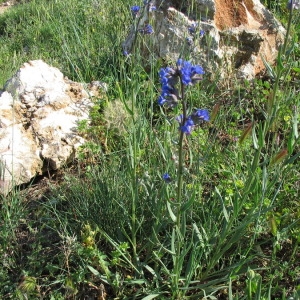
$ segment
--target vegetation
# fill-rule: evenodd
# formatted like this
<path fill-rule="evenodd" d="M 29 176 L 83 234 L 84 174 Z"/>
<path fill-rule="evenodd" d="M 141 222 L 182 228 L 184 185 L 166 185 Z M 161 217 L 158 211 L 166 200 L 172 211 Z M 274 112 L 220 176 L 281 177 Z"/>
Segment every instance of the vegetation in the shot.
<path fill-rule="evenodd" d="M 88 140 L 75 162 L 47 181 L 34 182 L 25 189 L 18 189 L 0 200 L 0 299 L 7 299 L 279 299 L 300 299 L 300 269 L 299 244 L 300 240 L 299 177 L 299 110 L 300 38 L 299 10 L 288 11 L 285 1 L 265 1 L 289 30 L 287 41 L 282 47 L 275 66 L 267 65 L 268 73 L 252 82 L 232 80 L 225 84 L 210 81 L 204 73 L 203 79 L 192 86 L 185 86 L 186 78 L 174 66 L 158 61 L 145 71 L 139 52 L 125 57 L 120 46 L 132 21 L 130 6 L 138 4 L 124 0 L 32 0 L 15 6 L 0 16 L 0 86 L 25 62 L 34 59 L 41 59 L 57 67 L 72 80 L 90 82 L 97 79 L 109 84 L 107 96 L 95 100 L 95 106 L 91 112 L 91 123 L 82 122 L 79 129 Z M 176 72 L 181 99 L 176 107 L 159 106 L 157 102 L 164 76 L 161 69 L 172 66 Z M 189 103 L 195 108 L 203 109 L 192 132 L 181 130 L 192 113 Z"/>

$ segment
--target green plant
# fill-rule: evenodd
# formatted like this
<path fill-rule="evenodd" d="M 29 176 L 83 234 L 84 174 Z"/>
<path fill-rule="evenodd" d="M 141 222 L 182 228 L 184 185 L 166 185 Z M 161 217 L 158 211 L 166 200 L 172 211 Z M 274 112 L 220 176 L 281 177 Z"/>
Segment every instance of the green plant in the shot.
<path fill-rule="evenodd" d="M 168 100 L 178 102 L 176 107 L 160 107 L 156 100 L 159 93 L 159 70 L 173 65 L 160 59 L 154 60 L 144 69 L 144 55 L 134 48 L 129 56 L 122 57 L 120 45 L 127 31 L 126 26 L 131 20 L 128 1 L 54 1 L 34 0 L 13 8 L 0 18 L 0 62 L 2 83 L 25 61 L 39 57 L 60 68 L 72 80 L 88 81 L 101 79 L 109 84 L 106 97 L 96 99 L 88 121 L 79 124 L 79 129 L 88 142 L 81 148 L 78 163 L 61 171 L 44 196 L 40 190 L 38 200 L 34 199 L 35 185 L 26 198 L 15 192 L 1 199 L 0 257 L 0 298 L 23 299 L 27 298 L 64 299 L 91 297 L 130 299 L 287 299 L 300 297 L 297 282 L 299 275 L 299 103 L 299 25 L 295 19 L 296 10 L 288 18 L 285 1 L 278 1 L 277 12 L 288 25 L 291 38 L 282 48 L 275 66 L 266 65 L 269 74 L 252 82 L 228 81 L 226 88 L 205 78 L 192 88 L 184 86 L 182 74 Z M 196 107 L 207 107 L 210 111 L 210 121 L 190 132 L 191 123 L 186 123 Z M 138 32 L 136 42 L 147 48 L 148 36 Z M 197 11 L 196 5 L 187 8 L 191 12 Z"/>

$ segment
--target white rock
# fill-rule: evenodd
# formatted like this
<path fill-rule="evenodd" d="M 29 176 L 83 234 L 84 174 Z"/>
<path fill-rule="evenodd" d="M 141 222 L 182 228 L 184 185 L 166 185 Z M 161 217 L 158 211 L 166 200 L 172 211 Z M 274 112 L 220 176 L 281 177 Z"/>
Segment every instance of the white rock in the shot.
<path fill-rule="evenodd" d="M 57 69 L 40 60 L 26 62 L 5 85 L 4 90 L 0 95 L 0 192 L 5 194 L 10 191 L 13 186 L 28 182 L 35 176 L 47 170 L 55 170 L 67 163 L 75 157 L 77 148 L 84 143 L 84 139 L 77 132 L 78 121 L 89 118 L 89 111 L 93 104 L 88 92 L 83 84 L 70 81 Z M 99 93 L 100 84 L 98 89 L 93 86 L 93 94 Z"/>

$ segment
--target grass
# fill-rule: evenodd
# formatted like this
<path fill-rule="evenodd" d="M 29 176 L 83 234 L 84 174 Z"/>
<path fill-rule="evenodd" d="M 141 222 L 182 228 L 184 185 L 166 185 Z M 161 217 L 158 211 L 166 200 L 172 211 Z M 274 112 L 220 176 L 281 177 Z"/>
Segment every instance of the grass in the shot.
<path fill-rule="evenodd" d="M 200 83 L 186 90 L 182 101 L 193 101 L 193 107 L 206 108 L 210 111 L 210 122 L 203 124 L 189 136 L 179 136 L 175 117 L 181 113 L 181 105 L 173 110 L 158 107 L 157 102 L 160 87 L 158 73 L 163 63 L 158 61 L 146 70 L 142 67 L 142 57 L 137 53 L 125 59 L 120 48 L 131 23 L 130 4 L 122 0 L 81 1 L 77 0 L 54 1 L 34 0 L 14 7 L 0 17 L 0 87 L 25 62 L 32 59 L 42 59 L 58 68 L 72 80 L 89 82 L 97 79 L 109 84 L 108 96 L 97 100 L 95 108 L 91 112 L 91 126 L 81 122 L 80 131 L 90 140 L 81 150 L 78 160 L 47 180 L 36 181 L 23 190 L 16 190 L 6 197 L 1 197 L 0 238 L 0 299 L 84 299 L 88 296 L 93 299 L 290 299 L 300 298 L 299 227 L 299 103 L 299 12 L 295 12 L 291 25 L 290 39 L 280 55 L 276 65 L 269 67 L 269 74 L 252 82 L 233 81 L 225 87 L 204 77 Z M 278 1 L 278 5 L 270 7 L 287 26 L 289 18 L 284 1 Z M 164 182 L 161 175 L 167 172 L 171 177 L 171 183 Z"/>

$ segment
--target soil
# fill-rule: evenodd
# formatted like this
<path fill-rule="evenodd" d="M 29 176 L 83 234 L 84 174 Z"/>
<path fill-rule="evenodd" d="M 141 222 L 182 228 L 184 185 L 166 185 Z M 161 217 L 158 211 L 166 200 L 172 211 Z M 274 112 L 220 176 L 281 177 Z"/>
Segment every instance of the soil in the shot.
<path fill-rule="evenodd" d="M 4 13 L 10 6 L 6 6 L 2 5 L 0 7 L 0 14 Z"/>
<path fill-rule="evenodd" d="M 214 21 L 216 25 L 220 30 L 224 30 L 229 28 L 236 27 L 243 25 L 247 26 L 249 20 L 246 9 L 248 10 L 254 20 L 260 22 L 259 17 L 254 9 L 253 0 L 246 0 L 242 1 L 238 0 L 215 0 L 216 8 L 216 12 Z"/>
<path fill-rule="evenodd" d="M 25 1 L 19 0 L 10 0 L 12 1 L 7 1 L 3 3 L 0 3 L 0 14 L 4 13 L 6 11 L 11 7 L 17 4 L 19 4 Z"/>

